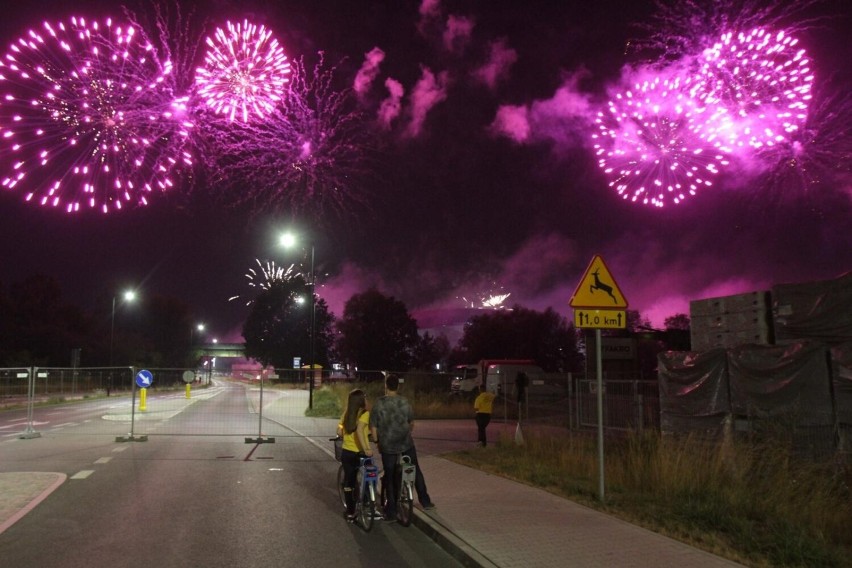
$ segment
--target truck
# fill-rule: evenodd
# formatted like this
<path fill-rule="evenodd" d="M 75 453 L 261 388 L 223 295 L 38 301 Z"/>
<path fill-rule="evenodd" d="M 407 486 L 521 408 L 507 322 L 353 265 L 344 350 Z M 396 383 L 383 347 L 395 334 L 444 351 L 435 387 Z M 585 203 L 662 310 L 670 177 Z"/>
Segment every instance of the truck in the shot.
<path fill-rule="evenodd" d="M 451 394 L 467 394 L 476 393 L 483 380 L 487 390 L 496 394 L 510 394 L 515 392 L 515 384 L 519 373 L 525 373 L 528 382 L 542 378 L 544 374 L 543 370 L 531 359 L 484 359 L 475 364 L 468 364 L 458 365 L 454 368 L 451 389 Z"/>

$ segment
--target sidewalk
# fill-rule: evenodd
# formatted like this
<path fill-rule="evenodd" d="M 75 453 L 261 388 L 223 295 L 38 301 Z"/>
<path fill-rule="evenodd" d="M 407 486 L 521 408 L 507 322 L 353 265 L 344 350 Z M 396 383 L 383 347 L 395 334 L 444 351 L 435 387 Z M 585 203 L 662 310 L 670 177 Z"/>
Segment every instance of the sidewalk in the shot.
<path fill-rule="evenodd" d="M 416 508 L 414 523 L 465 565 L 479 567 L 522 568 L 549 567 L 642 567 L 677 566 L 681 568 L 734 567 L 740 565 L 538 489 L 479 471 L 436 456 L 420 457 L 429 490 L 438 505 L 429 512 Z"/>

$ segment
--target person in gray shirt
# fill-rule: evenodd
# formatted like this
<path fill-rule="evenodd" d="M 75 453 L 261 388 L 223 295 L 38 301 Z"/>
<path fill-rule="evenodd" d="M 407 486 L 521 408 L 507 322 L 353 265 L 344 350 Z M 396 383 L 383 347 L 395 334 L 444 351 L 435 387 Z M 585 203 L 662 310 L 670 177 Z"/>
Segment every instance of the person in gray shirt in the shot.
<path fill-rule="evenodd" d="M 414 425 L 413 411 L 408 400 L 398 394 L 399 378 L 397 374 L 389 373 L 385 380 L 385 395 L 375 402 L 370 412 L 370 426 L 373 439 L 378 445 L 382 458 L 384 472 L 391 472 L 395 470 L 398 454 L 408 455 L 413 463 L 418 464 L 415 446 L 411 435 Z M 424 509 L 433 509 L 434 505 L 428 493 L 420 464 L 416 467 L 415 488 L 419 502 Z M 384 517 L 390 521 L 396 520 L 396 499 L 388 499 Z M 395 482 L 392 475 L 385 475 L 383 481 L 386 485 L 387 495 L 395 495 L 397 490 L 394 486 Z"/>

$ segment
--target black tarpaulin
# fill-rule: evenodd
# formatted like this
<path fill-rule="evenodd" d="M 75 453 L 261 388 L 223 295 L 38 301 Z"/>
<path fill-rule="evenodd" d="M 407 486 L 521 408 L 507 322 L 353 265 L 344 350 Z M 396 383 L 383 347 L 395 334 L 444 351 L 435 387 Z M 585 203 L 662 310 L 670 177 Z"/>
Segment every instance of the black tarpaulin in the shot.
<path fill-rule="evenodd" d="M 711 430 L 719 429 L 730 411 L 726 362 L 726 353 L 724 349 L 716 349 L 704 352 L 663 352 L 658 355 L 658 373 L 660 393 L 661 417 L 661 427 L 665 431 Z"/>
<path fill-rule="evenodd" d="M 832 378 L 835 400 L 835 405 L 837 416 L 837 421 L 842 424 L 852 425 L 852 341 L 831 348 L 832 370 Z"/>
<path fill-rule="evenodd" d="M 802 339 L 818 340 L 831 345 L 852 341 L 852 271 L 833 280 L 794 284 L 775 285 L 771 290 L 774 314 L 774 328 L 776 341 L 781 342 Z"/>
<path fill-rule="evenodd" d="M 731 409 L 735 414 L 756 418 L 793 417 L 798 425 L 829 425 L 834 423 L 832 409 L 827 348 L 821 343 L 805 340 L 777 346 L 747 345 L 728 350 L 728 368 L 731 397 Z"/>

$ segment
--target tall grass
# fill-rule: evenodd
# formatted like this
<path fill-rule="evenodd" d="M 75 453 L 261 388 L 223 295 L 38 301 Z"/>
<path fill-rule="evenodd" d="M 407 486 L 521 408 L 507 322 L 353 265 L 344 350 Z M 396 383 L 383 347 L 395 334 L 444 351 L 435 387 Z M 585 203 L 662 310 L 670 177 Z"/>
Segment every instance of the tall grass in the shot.
<path fill-rule="evenodd" d="M 704 442 L 695 437 L 667 438 L 653 432 L 620 440 L 607 440 L 605 460 L 606 503 L 598 500 L 598 465 L 596 438 L 574 433 L 526 427 L 523 446 L 504 436 L 492 449 L 459 452 L 448 457 L 465 464 L 530 483 L 751 566 L 852 566 L 852 512 L 849 472 L 834 464 L 819 464 L 797 458 L 779 443 L 750 444 L 730 442 L 722 445 Z"/>
<path fill-rule="evenodd" d="M 455 395 L 451 395 L 445 392 L 419 392 L 409 393 L 401 388 L 400 394 L 407 397 L 412 405 L 415 417 L 419 420 L 424 419 L 450 419 L 471 418 L 473 414 L 473 403 L 471 398 Z M 314 391 L 313 409 L 308 411 L 307 416 L 324 417 L 341 417 L 349 392 L 356 387 L 365 391 L 368 402 L 368 408 L 380 397 L 384 395 L 384 388 L 382 382 L 371 382 L 369 383 L 342 383 L 325 385 Z"/>

